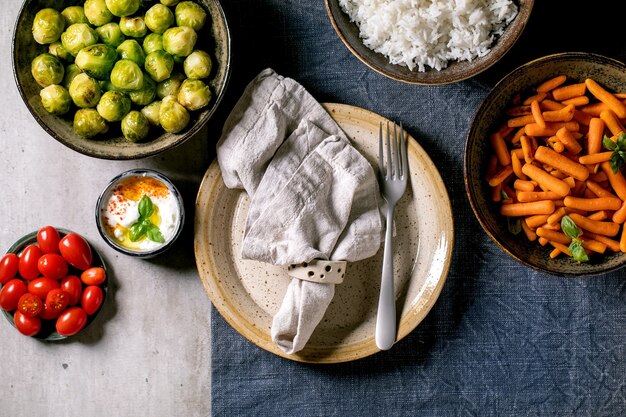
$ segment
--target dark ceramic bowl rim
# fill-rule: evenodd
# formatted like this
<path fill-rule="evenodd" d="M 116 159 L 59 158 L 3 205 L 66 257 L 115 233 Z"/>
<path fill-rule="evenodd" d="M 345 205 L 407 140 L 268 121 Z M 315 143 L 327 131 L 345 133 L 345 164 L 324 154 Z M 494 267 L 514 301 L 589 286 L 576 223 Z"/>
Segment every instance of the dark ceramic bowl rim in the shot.
<path fill-rule="evenodd" d="M 598 54 L 582 52 L 564 52 L 540 57 L 521 65 L 510 72 L 497 82 L 474 112 L 466 138 L 464 150 L 464 179 L 466 194 L 475 217 L 478 221 L 482 228 L 497 246 L 514 259 L 522 264 L 540 272 L 555 276 L 564 277 L 591 277 L 601 275 L 618 270 L 626 266 L 626 262 L 597 271 L 592 272 L 570 273 L 547 269 L 534 264 L 520 257 L 505 247 L 495 235 L 488 225 L 479 214 L 478 203 L 472 194 L 468 178 L 472 169 L 468 166 L 469 162 L 470 148 L 470 137 L 472 137 L 475 131 L 476 122 L 486 104 L 499 88 L 503 84 L 523 71 L 528 67 L 548 61 L 565 59 L 572 60 L 583 58 L 593 57 L 607 64 L 613 65 L 620 68 L 626 72 L 626 64 L 615 59 Z"/>
<path fill-rule="evenodd" d="M 532 12 L 534 5 L 534 0 L 527 0 L 527 8 L 525 11 L 524 20 L 520 23 L 519 30 L 513 36 L 508 39 L 506 45 L 500 46 L 498 38 L 492 46 L 489 53 L 481 57 L 475 58 L 472 62 L 464 61 L 460 63 L 467 65 L 467 69 L 461 72 L 459 76 L 445 80 L 439 80 L 439 76 L 430 81 L 420 79 L 420 72 L 412 71 L 410 75 L 395 74 L 390 72 L 373 62 L 357 50 L 347 39 L 344 31 L 342 30 L 337 22 L 334 9 L 339 8 L 339 12 L 344 13 L 338 4 L 334 8 L 335 0 L 324 0 L 325 2 L 327 13 L 333 27 L 341 40 L 350 51 L 356 57 L 367 66 L 382 75 L 391 79 L 414 85 L 444 85 L 459 82 L 473 77 L 486 70 L 498 62 L 501 58 L 507 54 L 521 36 L 526 26 Z M 505 29 L 505 31 L 514 24 L 519 15 L 519 10 L 518 15 Z M 447 68 L 443 68 L 439 73 L 444 73 Z M 399 68 L 403 66 L 388 64 Z M 437 70 L 430 69 L 426 72 L 431 72 Z M 372 50 L 370 50 L 374 54 L 378 53 Z"/>
<path fill-rule="evenodd" d="M 153 156 L 177 147 L 187 140 L 194 136 L 197 132 L 203 128 L 216 111 L 224 97 L 227 90 L 232 69 L 231 67 L 232 53 L 227 54 L 227 61 L 223 64 L 226 69 L 223 86 L 216 97 L 211 109 L 207 115 L 196 122 L 176 140 L 154 150 L 138 152 L 135 154 L 126 156 L 122 155 L 106 155 L 95 152 L 76 146 L 70 141 L 66 140 L 52 129 L 48 125 L 37 113 L 31 105 L 19 80 L 17 70 L 17 51 L 16 47 L 19 18 L 23 13 L 25 8 L 31 3 L 37 0 L 23 0 L 15 22 L 13 27 L 11 53 L 13 77 L 19 93 L 26 107 L 37 122 L 47 133 L 57 141 L 71 149 L 84 155 L 96 158 L 108 160 L 128 160 L 141 159 Z M 223 21 L 227 36 L 226 40 L 230 50 L 232 43 L 232 39 L 227 17 L 220 0 L 216 0 L 215 3 Z"/>
<path fill-rule="evenodd" d="M 94 259 L 91 266 L 101 266 L 105 271 L 107 277 L 104 283 L 99 285 L 103 290 L 103 300 L 101 305 L 98 310 L 93 314 L 88 316 L 88 320 L 85 326 L 77 335 L 85 331 L 102 311 L 106 302 L 108 289 L 108 276 L 109 272 L 107 266 L 99 252 L 96 249 L 87 239 L 83 237 L 90 246 Z M 17 255 L 28 245 L 37 242 L 37 237 L 38 231 L 34 231 L 22 237 L 12 244 L 7 251 L 7 253 L 14 253 Z M 36 339 L 43 341 L 58 341 L 67 339 L 76 336 L 63 336 L 54 331 L 46 337 L 32 336 Z M 2 310 L 5 317 L 11 324 L 14 328 L 13 312 Z M 67 229 L 54 227 L 62 237 L 73 232 Z"/>
<path fill-rule="evenodd" d="M 97 200 L 95 210 L 95 218 L 98 231 L 105 242 L 112 248 L 119 252 L 129 256 L 140 258 L 150 258 L 158 255 L 169 249 L 179 237 L 184 226 L 185 216 L 184 202 L 182 196 L 172 181 L 166 176 L 155 170 L 149 169 L 139 168 L 125 171 L 114 177 L 107 185 L 100 194 Z M 176 230 L 170 241 L 166 242 L 153 250 L 147 251 L 134 251 L 123 247 L 114 242 L 103 228 L 100 213 L 101 206 L 105 198 L 114 186 L 122 179 L 135 176 L 148 176 L 156 179 L 164 183 L 177 200 L 180 210 L 180 215 Z"/>

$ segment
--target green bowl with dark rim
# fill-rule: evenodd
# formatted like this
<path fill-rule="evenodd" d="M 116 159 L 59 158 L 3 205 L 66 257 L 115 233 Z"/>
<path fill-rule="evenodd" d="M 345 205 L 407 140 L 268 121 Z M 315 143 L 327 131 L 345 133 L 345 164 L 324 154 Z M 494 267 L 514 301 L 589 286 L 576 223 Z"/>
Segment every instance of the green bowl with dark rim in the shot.
<path fill-rule="evenodd" d="M 554 275 L 571 277 L 599 275 L 622 268 L 626 263 L 626 254 L 608 252 L 602 255 L 594 254 L 588 263 L 579 263 L 564 255 L 554 259 L 549 258 L 550 248 L 541 246 L 538 242 L 529 242 L 523 233 L 515 236 L 508 229 L 506 219 L 499 215 L 499 205 L 490 201 L 490 188 L 485 179 L 488 159 L 492 151 L 488 135 L 505 121 L 504 111 L 515 95 L 528 91 L 542 82 L 558 75 L 565 74 L 568 78 L 568 83 L 582 82 L 587 78 L 592 78 L 612 92 L 626 92 L 626 65 L 619 61 L 596 54 L 576 52 L 568 52 L 542 57 L 525 64 L 514 70 L 497 83 L 478 108 L 473 118 L 467 135 L 464 156 L 464 175 L 466 191 L 472 208 L 480 224 L 493 241 L 506 253 L 519 262 L 538 271 Z M 613 239 L 619 240 L 619 236 Z"/>
<path fill-rule="evenodd" d="M 77 335 L 80 335 L 96 318 L 102 310 L 106 302 L 108 287 L 108 272 L 107 267 L 103 259 L 97 250 L 86 240 L 91 248 L 93 259 L 91 267 L 100 267 L 104 268 L 107 277 L 104 283 L 99 285 L 103 291 L 103 299 L 102 304 L 98 310 L 93 315 L 87 315 L 87 322 L 85 326 Z M 32 337 L 45 341 L 56 341 L 66 339 L 73 336 L 63 336 L 58 333 L 55 328 L 55 324 L 56 320 L 42 320 L 42 326 L 40 332 Z M 37 243 L 37 235 L 38 231 L 34 231 L 17 240 L 7 251 L 7 253 L 13 253 L 19 255 L 28 245 Z M 13 316 L 13 312 L 2 310 L 4 315 L 14 328 L 15 326 Z M 70 265 L 67 275 L 74 275 L 79 277 L 82 271 L 78 270 Z M 60 228 L 55 228 L 58 232 L 61 238 L 72 231 Z M 28 283 L 28 280 L 22 280 Z"/>

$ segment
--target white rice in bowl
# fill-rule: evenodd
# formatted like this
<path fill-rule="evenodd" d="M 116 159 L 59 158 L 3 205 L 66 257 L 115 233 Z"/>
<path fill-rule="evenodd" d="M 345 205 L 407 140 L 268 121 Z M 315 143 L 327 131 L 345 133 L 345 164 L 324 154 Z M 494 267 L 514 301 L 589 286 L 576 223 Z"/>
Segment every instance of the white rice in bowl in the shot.
<path fill-rule="evenodd" d="M 359 28 L 360 36 L 367 47 L 386 56 L 390 63 L 407 66 L 411 70 L 417 69 L 421 72 L 426 71 L 426 67 L 439 70 L 446 68 L 450 60 L 469 61 L 487 54 L 496 38 L 502 34 L 505 28 L 517 15 L 518 9 L 513 0 L 338 0 L 342 9 Z"/>

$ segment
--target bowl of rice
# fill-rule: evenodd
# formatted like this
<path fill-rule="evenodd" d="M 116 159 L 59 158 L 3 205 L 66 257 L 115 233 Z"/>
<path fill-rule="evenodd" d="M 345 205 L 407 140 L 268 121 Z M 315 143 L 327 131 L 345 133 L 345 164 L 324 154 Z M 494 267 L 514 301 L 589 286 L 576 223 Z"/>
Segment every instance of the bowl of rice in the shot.
<path fill-rule="evenodd" d="M 340 38 L 351 52 L 366 65 L 389 78 L 412 84 L 425 85 L 437 85 L 453 83 L 472 77 L 489 68 L 508 52 L 523 32 L 531 12 L 535 0 L 469 0 L 459 1 L 437 0 L 325 0 L 328 14 L 332 24 Z"/>

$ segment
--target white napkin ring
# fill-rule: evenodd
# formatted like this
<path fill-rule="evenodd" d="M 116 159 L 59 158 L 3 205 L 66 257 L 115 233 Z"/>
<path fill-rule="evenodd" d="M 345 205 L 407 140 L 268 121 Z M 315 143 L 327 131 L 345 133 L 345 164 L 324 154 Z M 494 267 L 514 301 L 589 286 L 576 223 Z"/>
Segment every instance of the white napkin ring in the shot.
<path fill-rule="evenodd" d="M 290 265 L 287 269 L 290 276 L 296 278 L 319 283 L 334 284 L 342 284 L 347 265 L 347 261 L 328 261 L 315 259 L 311 261 L 296 265 Z"/>

